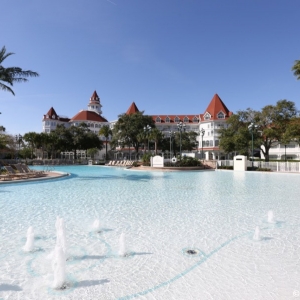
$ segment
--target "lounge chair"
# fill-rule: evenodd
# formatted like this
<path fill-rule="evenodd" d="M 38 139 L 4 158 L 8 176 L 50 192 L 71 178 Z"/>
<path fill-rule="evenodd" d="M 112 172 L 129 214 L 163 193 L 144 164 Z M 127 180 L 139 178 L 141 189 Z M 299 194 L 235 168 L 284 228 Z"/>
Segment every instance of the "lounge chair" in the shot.
<path fill-rule="evenodd" d="M 22 178 L 27 178 L 27 175 L 23 173 L 15 172 L 15 170 L 10 166 L 4 166 L 4 168 L 8 173 L 11 177 Z"/>
<path fill-rule="evenodd" d="M 7 180 L 11 180 L 12 176 L 9 174 L 0 174 L 0 179 L 3 179 L 3 181 Z"/>
<path fill-rule="evenodd" d="M 43 176 L 45 175 L 45 171 L 31 170 L 27 165 L 23 164 L 20 165 L 21 167 L 25 172 L 25 173 L 30 174 L 37 176 Z"/>

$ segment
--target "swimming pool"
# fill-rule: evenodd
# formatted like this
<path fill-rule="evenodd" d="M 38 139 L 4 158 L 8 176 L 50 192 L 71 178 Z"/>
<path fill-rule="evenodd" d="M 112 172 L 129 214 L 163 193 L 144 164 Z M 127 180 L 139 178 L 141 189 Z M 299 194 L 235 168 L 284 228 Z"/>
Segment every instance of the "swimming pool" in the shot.
<path fill-rule="evenodd" d="M 0 257 L 0 299 L 97 299 L 289 299 L 300 290 L 299 274 L 300 270 L 300 227 L 299 174 L 285 174 L 219 171 L 213 172 L 146 172 L 126 170 L 120 168 L 91 166 L 62 166 L 55 169 L 71 173 L 69 178 L 32 183 L 9 184 L 0 186 L 0 226 L 1 234 Z M 66 225 L 68 249 L 67 274 L 68 288 L 60 291 L 51 289 L 53 274 L 50 260 L 46 258 L 54 248 L 56 239 L 55 224 L 57 216 L 63 217 Z M 22 250 L 26 240 L 26 230 L 33 225 L 35 233 L 35 252 L 27 253 Z M 119 239 L 121 232 L 125 232 L 125 242 L 129 257 L 118 257 Z M 257 225 L 261 228 L 262 241 L 253 241 L 252 236 Z M 275 212 L 276 224 L 267 224 L 267 212 L 271 209 Z M 101 233 L 93 231 L 92 224 L 96 217 L 101 220 Z M 189 255 L 186 250 L 194 250 L 195 254 Z"/>

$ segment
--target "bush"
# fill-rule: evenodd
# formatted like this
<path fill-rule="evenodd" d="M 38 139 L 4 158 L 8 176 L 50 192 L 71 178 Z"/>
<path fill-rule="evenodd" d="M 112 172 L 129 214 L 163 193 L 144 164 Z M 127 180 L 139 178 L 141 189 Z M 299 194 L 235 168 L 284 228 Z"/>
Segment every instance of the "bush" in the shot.
<path fill-rule="evenodd" d="M 265 168 L 257 168 L 257 171 L 260 171 L 271 172 L 271 169 Z"/>
<path fill-rule="evenodd" d="M 149 153 L 145 153 L 142 157 L 142 162 L 144 166 L 150 166 L 150 159 L 152 156 L 153 155 Z"/>
<path fill-rule="evenodd" d="M 196 166 L 201 166 L 202 164 L 199 160 L 195 158 L 189 157 L 184 156 L 181 160 L 177 161 L 177 166 L 181 167 Z"/>
<path fill-rule="evenodd" d="M 229 170 L 233 170 L 233 166 L 218 166 L 218 169 L 224 169 Z"/>

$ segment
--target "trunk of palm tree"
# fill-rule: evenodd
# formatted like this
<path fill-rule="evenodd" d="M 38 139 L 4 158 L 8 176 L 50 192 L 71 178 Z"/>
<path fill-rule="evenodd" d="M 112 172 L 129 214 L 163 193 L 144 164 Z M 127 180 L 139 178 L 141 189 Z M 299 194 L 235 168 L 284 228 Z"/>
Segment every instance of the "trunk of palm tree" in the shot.
<path fill-rule="evenodd" d="M 107 160 L 107 145 L 108 139 L 106 137 L 106 142 L 105 147 L 106 149 L 105 160 Z"/>

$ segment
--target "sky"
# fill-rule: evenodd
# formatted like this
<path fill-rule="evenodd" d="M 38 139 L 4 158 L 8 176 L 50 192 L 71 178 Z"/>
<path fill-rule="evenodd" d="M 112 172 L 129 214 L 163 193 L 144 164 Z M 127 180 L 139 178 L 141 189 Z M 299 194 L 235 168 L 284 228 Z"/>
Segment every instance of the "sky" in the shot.
<path fill-rule="evenodd" d="M 0 90 L 0 122 L 9 134 L 23 134 L 31 131 L 42 132 L 42 117 L 52 106 L 60 116 L 72 117 L 82 109 L 86 109 L 91 96 L 95 89 L 101 100 L 103 116 L 110 121 L 116 120 L 119 114 L 125 113 L 134 100 L 140 111 L 153 115 L 199 114 L 204 112 L 216 92 L 231 112 L 249 108 L 259 110 L 266 105 L 275 105 L 278 100 L 286 99 L 294 102 L 300 110 L 300 80 L 296 80 L 291 69 L 295 60 L 300 60 L 299 16 L 300 0 L 113 0 L 53 0 L 49 1 L 33 0 L 1 0 L 1 28 L 0 47 L 5 46 L 7 51 L 15 53 L 3 62 L 4 67 L 15 66 L 38 72 L 40 76 L 25 83 L 17 83 L 12 87 L 16 95 Z"/>

